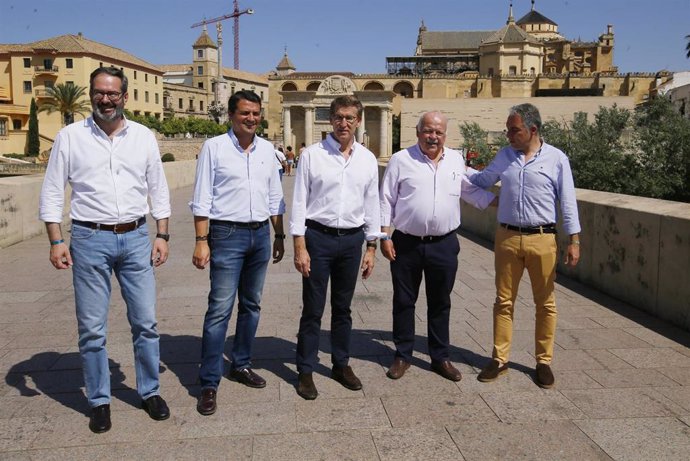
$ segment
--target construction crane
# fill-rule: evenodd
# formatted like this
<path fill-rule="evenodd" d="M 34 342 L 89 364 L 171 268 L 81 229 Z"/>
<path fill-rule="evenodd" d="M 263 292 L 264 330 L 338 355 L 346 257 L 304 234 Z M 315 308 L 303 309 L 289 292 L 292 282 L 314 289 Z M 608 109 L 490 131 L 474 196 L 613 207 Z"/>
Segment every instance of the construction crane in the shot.
<path fill-rule="evenodd" d="M 239 17 L 244 14 L 253 14 L 254 10 L 250 8 L 240 11 L 239 8 L 238 0 L 233 0 L 234 8 L 233 13 L 196 23 L 191 26 L 192 28 L 202 26 L 213 23 L 218 23 L 217 28 L 219 35 L 222 33 L 222 25 L 219 23 L 224 20 L 234 18 L 233 30 L 234 40 L 234 69 L 239 69 Z"/>

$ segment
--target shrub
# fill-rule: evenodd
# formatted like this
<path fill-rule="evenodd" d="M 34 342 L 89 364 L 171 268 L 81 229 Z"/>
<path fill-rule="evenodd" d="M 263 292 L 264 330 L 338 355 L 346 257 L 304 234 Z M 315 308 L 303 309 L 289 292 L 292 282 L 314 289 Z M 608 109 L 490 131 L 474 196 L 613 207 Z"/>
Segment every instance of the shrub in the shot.
<path fill-rule="evenodd" d="M 171 162 L 175 161 L 175 158 L 173 154 L 171 153 L 166 153 L 162 155 L 161 160 L 163 162 Z"/>

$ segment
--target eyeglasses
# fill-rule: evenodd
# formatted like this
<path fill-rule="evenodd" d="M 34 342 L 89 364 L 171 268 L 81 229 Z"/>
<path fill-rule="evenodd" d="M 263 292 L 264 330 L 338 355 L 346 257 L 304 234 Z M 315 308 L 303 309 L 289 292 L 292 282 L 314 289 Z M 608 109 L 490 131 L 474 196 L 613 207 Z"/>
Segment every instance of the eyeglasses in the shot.
<path fill-rule="evenodd" d="M 332 120 L 337 123 L 339 123 L 343 121 L 347 122 L 348 125 L 352 125 L 358 118 L 354 116 L 350 115 L 342 116 L 344 115 L 342 115 L 337 114 L 332 116 Z"/>
<path fill-rule="evenodd" d="M 91 93 L 93 98 L 94 99 L 99 101 L 103 99 L 107 96 L 110 101 L 114 102 L 119 101 L 123 94 L 124 93 L 112 91 L 108 92 L 96 90 Z"/>

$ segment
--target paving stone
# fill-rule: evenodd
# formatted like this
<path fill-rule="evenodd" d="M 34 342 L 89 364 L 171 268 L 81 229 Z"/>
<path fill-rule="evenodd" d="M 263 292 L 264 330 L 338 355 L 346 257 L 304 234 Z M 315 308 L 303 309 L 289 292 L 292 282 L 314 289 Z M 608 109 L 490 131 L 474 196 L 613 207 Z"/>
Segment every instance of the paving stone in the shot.
<path fill-rule="evenodd" d="M 252 437 L 209 437 L 201 439 L 186 439 L 174 441 L 150 441 L 142 443 L 116 443 L 105 445 L 69 447 L 68 448 L 31 450 L 27 452 L 32 460 L 51 461 L 78 460 L 111 460 L 115 461 L 128 460 L 144 460 L 151 459 L 167 461 L 188 460 L 214 460 L 223 461 L 228 459 L 237 460 L 252 460 Z"/>
<path fill-rule="evenodd" d="M 22 417 L 24 416 L 7 419 L 0 419 L 0 457 L 2 457 L 4 452 L 22 450 L 29 448 L 35 439 L 38 437 L 41 430 L 48 422 L 48 417 Z"/>
<path fill-rule="evenodd" d="M 390 423 L 380 399 L 324 399 L 318 398 L 312 401 L 302 401 L 296 403 L 296 425 L 298 431 L 324 431 L 347 430 L 367 428 L 390 427 Z"/>
<path fill-rule="evenodd" d="M 685 386 L 690 386 L 690 368 L 659 368 L 658 371 L 672 379 L 679 384 Z"/>
<path fill-rule="evenodd" d="M 538 390 L 507 393 L 493 392 L 484 392 L 480 394 L 487 404 L 503 422 L 524 422 L 532 420 L 556 420 L 575 419 L 583 417 L 583 413 L 565 397 L 555 390 Z"/>
<path fill-rule="evenodd" d="M 660 387 L 653 389 L 668 398 L 675 403 L 681 406 L 686 410 L 686 414 L 690 414 L 690 387 L 686 386 L 676 386 L 672 387 Z"/>
<path fill-rule="evenodd" d="M 183 438 L 198 438 L 243 435 L 280 433 L 288 433 L 297 431 L 295 420 L 295 405 L 291 402 L 267 402 L 243 403 L 231 400 L 225 400 L 226 404 L 220 402 L 216 413 L 209 416 L 203 416 L 198 413 L 195 408 L 182 409 L 178 412 L 179 436 Z"/>
<path fill-rule="evenodd" d="M 445 428 L 398 428 L 373 430 L 372 435 L 379 457 L 383 461 L 425 460 L 448 461 L 462 459 L 460 452 Z"/>
<path fill-rule="evenodd" d="M 592 378 L 606 388 L 625 388 L 636 387 L 659 386 L 670 386 L 676 383 L 655 369 L 621 369 L 619 370 L 586 370 L 586 373 Z"/>
<path fill-rule="evenodd" d="M 460 424 L 462 421 L 476 419 L 484 420 L 489 419 L 496 419 L 496 416 L 479 394 L 473 393 L 465 393 L 457 395 L 430 395 L 423 399 L 411 399 L 406 396 L 396 396 L 382 398 L 383 404 L 393 427 L 445 426 L 454 423 Z"/>
<path fill-rule="evenodd" d="M 254 436 L 253 445 L 253 459 L 258 460 L 288 461 L 297 460 L 330 460 L 334 461 L 378 459 L 377 451 L 369 431 L 365 430 L 353 431 L 321 432 L 310 432 L 287 434 L 260 435 Z"/>
<path fill-rule="evenodd" d="M 564 390 L 560 392 L 590 418 L 621 418 L 667 416 L 685 414 L 684 409 L 653 389 L 591 389 L 589 390 Z"/>
<path fill-rule="evenodd" d="M 560 332 L 556 338 L 556 343 L 565 349 L 590 349 L 627 348 L 636 348 L 651 347 L 651 345 L 636 337 L 620 329 L 594 329 L 592 330 L 568 330 Z"/>
<path fill-rule="evenodd" d="M 578 421 L 574 422 L 580 429 L 608 454 L 615 460 L 659 460 L 686 459 L 690 449 L 690 427 L 677 419 L 668 418 L 637 418 L 615 419 L 595 419 Z"/>
<path fill-rule="evenodd" d="M 481 422 L 469 422 L 456 426 L 450 426 L 448 430 L 465 460 L 474 461 L 516 459 L 525 459 L 534 461 L 567 460 L 579 461 L 584 459 L 589 460 L 610 460 L 611 458 L 603 451 L 571 421 L 550 421 L 547 425 L 542 421 L 532 422 L 510 423 L 498 421 L 485 421 Z"/>
<path fill-rule="evenodd" d="M 610 352 L 626 361 L 637 368 L 660 368 L 669 367 L 690 368 L 690 357 L 684 355 L 672 349 L 668 348 L 658 347 L 659 348 L 627 349 L 610 349 Z"/>

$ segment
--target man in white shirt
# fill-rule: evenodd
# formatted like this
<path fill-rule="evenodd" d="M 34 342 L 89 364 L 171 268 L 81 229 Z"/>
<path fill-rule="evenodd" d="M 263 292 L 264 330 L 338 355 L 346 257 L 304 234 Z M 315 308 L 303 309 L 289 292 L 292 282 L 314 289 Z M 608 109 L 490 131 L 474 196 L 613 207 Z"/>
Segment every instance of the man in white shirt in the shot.
<path fill-rule="evenodd" d="M 93 111 L 91 118 L 68 125 L 58 133 L 52 149 L 40 197 L 39 218 L 45 222 L 51 246 L 49 259 L 56 269 L 72 268 L 79 336 L 78 343 L 82 361 L 86 392 L 91 411 L 89 426 L 94 433 L 106 432 L 111 428 L 110 411 L 110 374 L 107 352 L 105 348 L 112 272 L 117 276 L 125 302 L 133 338 L 137 388 L 143 407 L 154 420 L 163 420 L 169 417 L 169 410 L 159 391 L 159 338 L 155 314 L 156 292 L 153 268 L 165 263 L 168 256 L 168 219 L 170 215 L 169 193 L 156 140 L 149 129 L 124 118 L 123 111 L 128 98 L 127 79 L 122 71 L 113 67 L 99 67 L 90 76 L 90 95 Z M 72 189 L 70 216 L 72 223 L 70 247 L 64 242 L 61 226 L 64 201 L 64 191 L 68 182 Z M 151 196 L 151 214 L 156 221 L 157 233 L 153 246 L 149 240 L 145 217 L 150 210 L 146 199 Z"/>
<path fill-rule="evenodd" d="M 447 379 L 460 382 L 461 374 L 449 360 L 449 318 L 451 305 L 450 296 L 453 288 L 458 265 L 457 256 L 460 250 L 456 231 L 460 225 L 460 199 L 482 210 L 495 201 L 495 196 L 473 185 L 467 180 L 464 160 L 459 152 L 444 147 L 447 129 L 447 118 L 439 112 L 429 112 L 422 115 L 416 129 L 418 144 L 392 155 L 384 175 L 381 190 L 382 233 L 386 234 L 381 240 L 381 251 L 390 262 L 393 285 L 393 338 L 396 348 L 395 358 L 387 374 L 392 380 L 401 378 L 410 365 L 415 341 L 415 307 L 423 274 L 426 286 L 428 330 L 428 346 L 432 370 Z M 391 225 L 396 229 L 391 236 Z"/>
<path fill-rule="evenodd" d="M 227 134 L 215 137 L 205 142 L 198 157 L 193 200 L 190 204 L 194 217 L 196 240 L 192 263 L 199 269 L 203 269 L 210 263 L 210 289 L 203 329 L 201 366 L 199 372 L 201 392 L 196 409 L 203 415 L 211 415 L 217 410 L 216 394 L 224 369 L 223 354 L 228 326 L 235 298 L 238 299 L 237 325 L 232 349 L 230 377 L 250 387 L 264 388 L 267 382 L 251 369 L 252 347 L 259 321 L 261 297 L 268 263 L 272 255 L 274 264 L 282 259 L 284 251 L 283 215 L 285 206 L 273 145 L 255 134 L 261 120 L 261 98 L 252 91 L 243 90 L 234 93 L 229 102 L 229 111 L 232 127 Z M 269 219 L 275 231 L 273 248 L 270 241 Z"/>
<path fill-rule="evenodd" d="M 333 130 L 324 140 L 308 147 L 302 152 L 297 168 L 290 225 L 295 250 L 294 265 L 303 277 L 303 309 L 299 327 L 296 360 L 298 375 L 297 393 L 307 400 L 315 399 L 318 393 L 313 381 L 312 373 L 317 364 L 321 321 L 325 306 L 329 277 L 331 281 L 331 345 L 332 377 L 348 389 L 359 390 L 363 386 L 348 364 L 352 323 L 350 307 L 360 267 L 365 280 L 371 273 L 374 266 L 376 243 L 380 227 L 380 212 L 378 196 L 378 167 L 375 155 L 355 140 L 355 131 L 361 120 L 363 108 L 359 100 L 351 96 L 340 96 L 333 100 L 330 107 L 330 118 Z M 366 253 L 362 259 L 362 244 L 366 238 L 367 245 Z"/>

